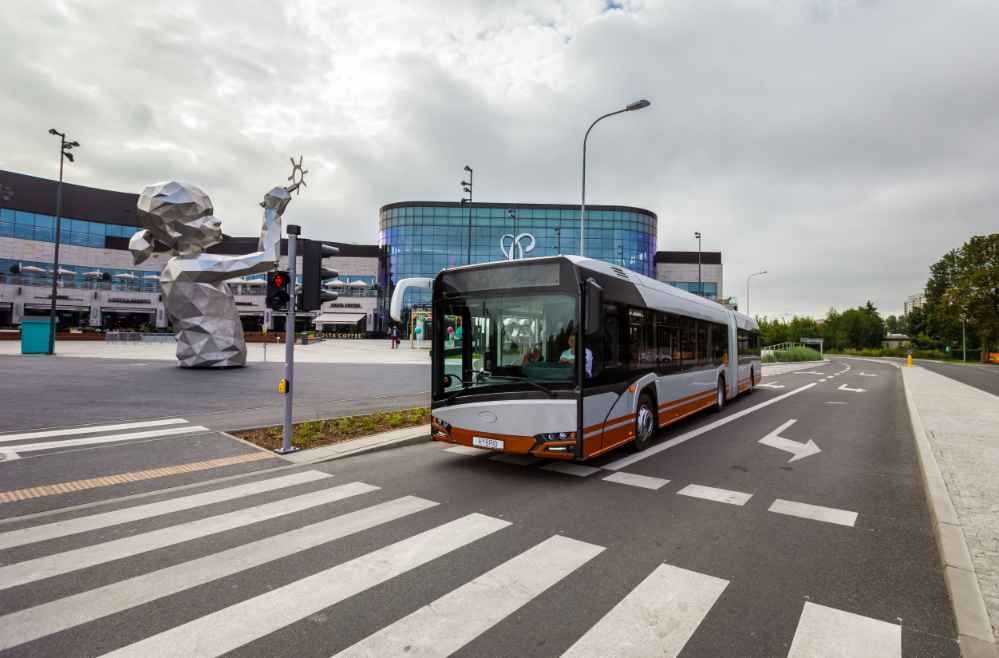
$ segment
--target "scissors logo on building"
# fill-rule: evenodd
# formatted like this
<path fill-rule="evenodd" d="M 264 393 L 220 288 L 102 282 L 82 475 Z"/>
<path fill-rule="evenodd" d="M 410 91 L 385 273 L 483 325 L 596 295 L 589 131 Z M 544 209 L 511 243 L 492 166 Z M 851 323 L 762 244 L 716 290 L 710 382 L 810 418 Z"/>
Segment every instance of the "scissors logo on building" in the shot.
<path fill-rule="evenodd" d="M 523 260 L 525 251 L 528 253 L 532 252 L 535 246 L 535 239 L 533 235 L 527 233 L 523 233 L 516 236 L 508 234 L 502 236 L 500 242 L 501 249 L 504 255 L 511 261 L 515 259 L 515 247 L 519 252 L 519 257 Z M 522 238 L 530 238 L 530 245 L 525 248 L 521 245 Z M 506 238 L 512 239 L 508 253 L 505 243 Z"/>

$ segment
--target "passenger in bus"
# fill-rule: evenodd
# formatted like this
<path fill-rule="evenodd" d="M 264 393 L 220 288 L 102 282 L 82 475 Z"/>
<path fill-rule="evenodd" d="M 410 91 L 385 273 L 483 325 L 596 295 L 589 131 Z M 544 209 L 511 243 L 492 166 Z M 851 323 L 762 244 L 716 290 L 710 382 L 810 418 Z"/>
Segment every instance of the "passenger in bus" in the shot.
<path fill-rule="evenodd" d="M 529 348 L 525 347 L 523 351 L 522 359 L 520 364 L 521 366 L 527 363 L 532 362 L 536 363 L 544 361 L 542 348 L 540 346 L 536 346 L 532 352 Z"/>
<path fill-rule="evenodd" d="M 569 348 L 560 356 L 560 362 L 575 363 L 575 357 L 576 339 L 575 335 L 571 335 L 568 338 Z M 587 376 L 592 376 L 592 351 L 586 348 L 586 370 Z"/>

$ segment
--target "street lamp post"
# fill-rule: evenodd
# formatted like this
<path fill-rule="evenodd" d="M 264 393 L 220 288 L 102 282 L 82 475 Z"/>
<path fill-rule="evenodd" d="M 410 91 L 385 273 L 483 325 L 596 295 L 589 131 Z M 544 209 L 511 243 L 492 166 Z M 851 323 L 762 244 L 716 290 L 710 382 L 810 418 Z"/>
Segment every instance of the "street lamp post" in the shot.
<path fill-rule="evenodd" d="M 624 268 L 623 247 L 623 245 L 617 245 L 618 249 L 618 253 L 621 263 L 621 267 Z"/>
<path fill-rule="evenodd" d="M 586 144 L 589 133 L 596 124 L 603 119 L 614 115 L 629 111 L 635 111 L 647 107 L 652 103 L 643 99 L 630 104 L 624 109 L 613 112 L 600 117 L 591 124 L 584 137 L 583 148 L 582 177 L 582 196 L 581 213 L 580 236 L 580 256 L 584 257 L 585 204 L 585 184 L 586 162 Z"/>
<path fill-rule="evenodd" d="M 755 273 L 751 275 L 747 278 L 747 284 L 746 307 L 746 315 L 749 316 L 749 282 L 752 277 L 755 276 L 768 273 L 764 271 L 759 273 Z"/>
<path fill-rule="evenodd" d="M 463 186 L 464 192 L 467 192 L 469 196 L 467 200 L 463 198 L 460 204 L 468 203 L 468 236 L 467 259 L 467 265 L 471 264 L 472 221 L 472 204 L 474 175 L 473 171 L 469 166 L 465 166 L 464 170 L 469 172 L 469 182 L 462 181 L 461 185 Z"/>
<path fill-rule="evenodd" d="M 695 232 L 695 236 L 698 240 L 698 294 L 703 297 L 702 283 L 701 278 L 701 236 L 700 232 Z"/>
<path fill-rule="evenodd" d="M 51 298 L 50 319 L 49 355 L 54 355 L 54 350 L 57 294 L 59 262 L 59 253 L 61 225 L 61 192 L 64 160 L 68 158 L 70 162 L 74 162 L 74 157 L 68 150 L 81 145 L 77 142 L 67 142 L 64 133 L 60 133 L 54 129 L 50 129 L 49 133 L 61 137 L 59 183 L 57 189 L 56 221 L 53 272 L 53 278 Z"/>
<path fill-rule="evenodd" d="M 555 247 L 557 250 L 557 254 L 561 255 L 560 238 L 560 228 L 556 228 L 552 230 L 554 230 L 556 234 L 557 238 L 557 246 Z"/>

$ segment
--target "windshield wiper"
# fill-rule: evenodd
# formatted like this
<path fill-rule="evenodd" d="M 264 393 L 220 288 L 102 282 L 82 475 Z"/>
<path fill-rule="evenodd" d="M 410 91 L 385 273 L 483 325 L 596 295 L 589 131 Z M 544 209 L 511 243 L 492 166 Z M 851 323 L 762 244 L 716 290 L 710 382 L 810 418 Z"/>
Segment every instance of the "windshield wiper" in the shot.
<path fill-rule="evenodd" d="M 463 388 L 450 396 L 445 400 L 444 406 L 448 406 L 453 399 L 466 392 L 469 391 L 474 384 L 467 384 L 467 385 L 463 383 Z"/>
<path fill-rule="evenodd" d="M 555 392 L 550 389 L 524 377 L 519 377 L 503 375 L 491 375 L 489 379 L 502 379 L 520 381 L 527 383 L 534 387 L 547 393 L 551 397 L 555 397 Z M 560 379 L 555 381 L 561 381 Z"/>

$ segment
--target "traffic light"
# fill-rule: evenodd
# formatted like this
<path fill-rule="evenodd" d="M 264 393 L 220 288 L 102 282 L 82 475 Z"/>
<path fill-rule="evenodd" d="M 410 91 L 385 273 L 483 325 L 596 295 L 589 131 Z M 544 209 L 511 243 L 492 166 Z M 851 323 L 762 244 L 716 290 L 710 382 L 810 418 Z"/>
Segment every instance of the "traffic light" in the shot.
<path fill-rule="evenodd" d="M 290 277 L 287 271 L 269 272 L 267 280 L 266 307 L 272 310 L 285 310 L 290 297 L 289 288 Z"/>
<path fill-rule="evenodd" d="M 297 309 L 305 311 L 313 311 L 320 310 L 322 302 L 335 301 L 339 296 L 335 293 L 322 291 L 323 281 L 338 277 L 338 271 L 323 269 L 321 259 L 339 254 L 338 249 L 313 240 L 299 240 L 302 251 L 302 292 L 298 299 Z"/>

